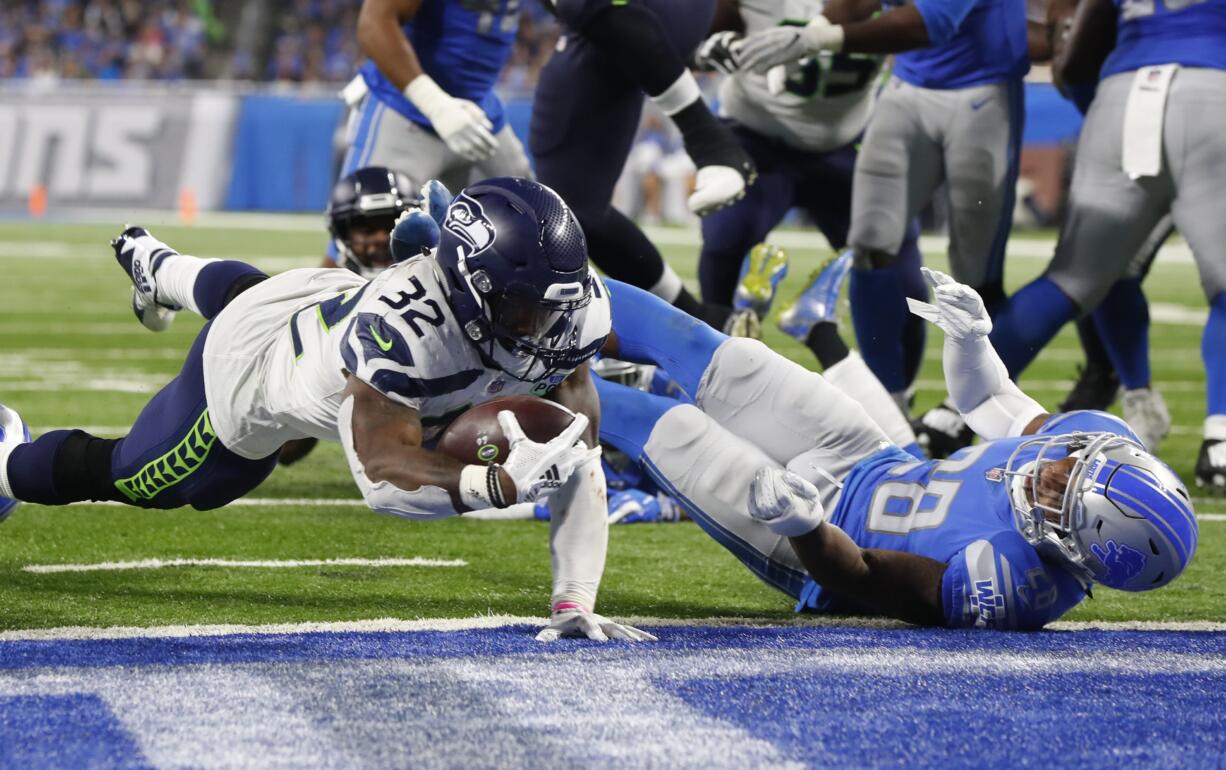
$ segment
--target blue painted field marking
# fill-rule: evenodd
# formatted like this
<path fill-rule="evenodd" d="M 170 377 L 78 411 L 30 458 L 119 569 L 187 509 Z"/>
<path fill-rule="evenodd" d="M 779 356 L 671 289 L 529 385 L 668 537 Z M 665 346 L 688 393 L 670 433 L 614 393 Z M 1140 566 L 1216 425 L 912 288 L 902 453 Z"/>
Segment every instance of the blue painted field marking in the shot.
<path fill-rule="evenodd" d="M 566 640 L 546 645 L 533 641 L 534 626 L 516 625 L 481 630 L 255 634 L 147 639 L 0 642 L 0 700 L 16 695 L 47 698 L 68 691 L 89 691 L 117 713 L 151 758 L 164 762 L 189 735 L 191 747 L 230 747 L 226 762 L 272 748 L 295 760 L 298 747 L 326 748 L 333 735 L 355 736 L 332 765 L 372 753 L 392 766 L 410 756 L 423 767 L 460 767 L 472 758 L 447 748 L 481 742 L 486 751 L 559 760 L 572 756 L 574 741 L 586 741 L 589 768 L 649 764 L 673 750 L 694 761 L 744 761 L 819 766 L 934 765 L 944 767 L 1013 766 L 1216 766 L 1226 745 L 1226 632 L 1089 631 L 1028 633 L 850 628 L 651 627 L 661 642 L 635 645 Z M 105 721 L 82 732 L 108 736 Z M 55 766 L 47 757 L 24 766 Z"/>
<path fill-rule="evenodd" d="M 150 768 L 138 747 L 101 698 L 93 694 L 76 693 L 63 695 L 32 695 L 0 698 L 0 768 L 60 767 L 65 768 L 105 767 L 110 768 Z"/>

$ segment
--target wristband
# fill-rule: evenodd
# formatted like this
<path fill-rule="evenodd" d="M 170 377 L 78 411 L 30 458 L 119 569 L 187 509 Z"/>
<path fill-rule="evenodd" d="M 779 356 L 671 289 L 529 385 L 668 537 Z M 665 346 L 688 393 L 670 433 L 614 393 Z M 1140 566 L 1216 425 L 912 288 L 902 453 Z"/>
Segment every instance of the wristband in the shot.
<path fill-rule="evenodd" d="M 507 507 L 507 503 L 503 495 L 499 473 L 501 466 L 495 463 L 487 466 L 471 464 L 465 466 L 461 471 L 459 489 L 461 502 L 472 510 Z"/>
<path fill-rule="evenodd" d="M 428 118 L 432 120 L 431 115 L 443 104 L 451 98 L 430 76 L 422 73 L 409 82 L 401 93 Z"/>
<path fill-rule="evenodd" d="M 577 611 L 586 614 L 590 614 L 591 610 L 578 602 L 568 601 L 559 601 L 552 606 L 552 613 L 557 613 L 571 611 Z"/>

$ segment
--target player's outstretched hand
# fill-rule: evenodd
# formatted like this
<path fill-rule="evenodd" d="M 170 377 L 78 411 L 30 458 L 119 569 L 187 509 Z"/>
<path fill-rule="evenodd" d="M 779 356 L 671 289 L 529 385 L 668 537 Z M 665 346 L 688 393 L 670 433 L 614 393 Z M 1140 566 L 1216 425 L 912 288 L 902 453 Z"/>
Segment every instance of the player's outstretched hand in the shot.
<path fill-rule="evenodd" d="M 713 34 L 701 43 L 694 55 L 694 64 L 697 69 L 711 71 L 717 71 L 730 76 L 739 70 L 740 65 L 735 52 L 735 44 L 740 39 L 737 33 L 730 31 L 724 31 Z"/>
<path fill-rule="evenodd" d="M 578 413 L 572 422 L 557 436 L 545 443 L 534 442 L 525 435 L 513 412 L 504 409 L 496 415 L 509 444 L 508 456 L 502 467 L 515 484 L 517 502 L 535 502 L 562 487 L 576 469 L 600 455 L 600 447 L 589 449 L 579 438 L 588 427 L 588 418 Z"/>
<path fill-rule="evenodd" d="M 807 534 L 822 524 L 825 519 L 825 513 L 818 490 L 813 484 L 796 474 L 784 469 L 767 466 L 758 471 L 751 483 L 749 498 L 749 510 L 751 517 L 766 524 L 777 534 L 790 537 L 795 537 Z"/>
<path fill-rule="evenodd" d="M 908 304 L 912 312 L 938 326 L 949 337 L 957 341 L 967 341 L 987 336 L 992 331 L 992 323 L 981 298 L 977 292 L 969 286 L 957 282 L 948 274 L 922 267 L 924 277 L 933 291 L 934 301 L 933 305 L 908 298 Z"/>
<path fill-rule="evenodd" d="M 750 70 L 758 74 L 765 74 L 773 67 L 798 61 L 820 51 L 839 52 L 842 48 L 844 35 L 842 26 L 832 24 L 820 13 L 805 26 L 783 25 L 758 31 L 748 36 L 734 46 L 733 54 L 738 61 L 742 70 Z"/>
<path fill-rule="evenodd" d="M 549 625 L 535 636 L 538 641 L 551 642 L 563 637 L 577 637 L 598 641 L 619 640 L 632 642 L 643 641 L 656 641 L 657 637 L 632 626 L 615 622 L 601 615 L 581 609 L 568 609 L 552 613 Z"/>

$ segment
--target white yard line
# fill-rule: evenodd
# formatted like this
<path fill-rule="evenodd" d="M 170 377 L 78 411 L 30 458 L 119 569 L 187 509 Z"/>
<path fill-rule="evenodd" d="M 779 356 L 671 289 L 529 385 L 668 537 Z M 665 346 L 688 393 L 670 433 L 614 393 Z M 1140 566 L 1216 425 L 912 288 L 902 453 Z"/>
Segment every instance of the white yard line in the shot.
<path fill-rule="evenodd" d="M 145 627 L 67 627 L 0 631 L 0 641 L 69 640 L 206 637 L 237 635 L 276 635 L 314 633 L 396 633 L 430 631 L 461 631 L 499 628 L 512 625 L 544 626 L 545 616 L 484 615 L 467 618 L 415 619 L 388 618 L 356 621 L 291 623 L 260 625 L 180 625 Z M 621 620 L 638 626 L 662 627 L 875 628 L 910 628 L 906 624 L 888 619 L 801 615 L 790 621 L 779 621 L 737 617 L 675 618 L 627 617 Z M 1166 632 L 1226 632 L 1226 623 L 1209 621 L 1061 621 L 1047 625 L 1048 630 L 1070 632 L 1089 630 Z"/>
<path fill-rule="evenodd" d="M 87 564 L 38 564 L 24 566 L 21 571 L 40 574 L 110 571 L 152 570 L 183 567 L 208 567 L 274 569 L 341 566 L 384 567 L 467 567 L 467 562 L 460 559 L 435 559 L 414 557 L 410 558 L 348 558 L 305 560 L 256 560 L 190 559 L 185 558 L 163 559 L 154 558 L 132 561 L 106 562 Z"/>
<path fill-rule="evenodd" d="M 228 503 L 226 507 L 355 507 L 366 508 L 367 504 L 363 500 L 354 498 L 241 498 Z M 129 507 L 127 503 L 116 501 L 102 501 L 96 502 L 83 501 L 68 504 L 72 505 L 92 505 Z"/>

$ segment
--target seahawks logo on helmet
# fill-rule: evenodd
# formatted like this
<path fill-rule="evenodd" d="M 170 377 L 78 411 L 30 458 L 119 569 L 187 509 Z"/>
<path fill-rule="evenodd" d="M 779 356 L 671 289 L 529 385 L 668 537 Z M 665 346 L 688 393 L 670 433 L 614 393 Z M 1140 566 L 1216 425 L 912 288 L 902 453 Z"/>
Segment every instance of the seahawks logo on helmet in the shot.
<path fill-rule="evenodd" d="M 442 227 L 460 240 L 460 249 L 464 257 L 472 256 L 486 250 L 494 241 L 497 235 L 494 227 L 485 214 L 479 202 L 462 193 L 451 203 Z"/>

